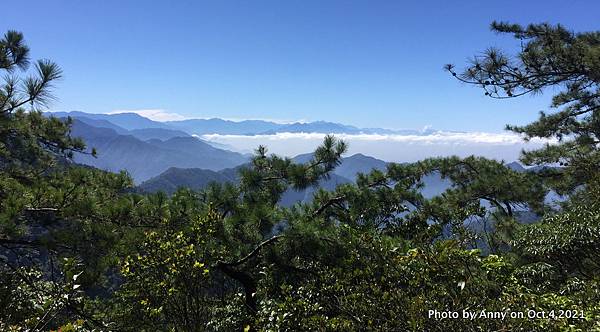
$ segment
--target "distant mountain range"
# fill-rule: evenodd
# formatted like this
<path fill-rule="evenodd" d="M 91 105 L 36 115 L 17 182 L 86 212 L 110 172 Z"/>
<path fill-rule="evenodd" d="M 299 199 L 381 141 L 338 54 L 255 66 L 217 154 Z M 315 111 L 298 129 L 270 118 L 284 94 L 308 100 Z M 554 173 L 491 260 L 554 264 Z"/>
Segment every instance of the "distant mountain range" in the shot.
<path fill-rule="evenodd" d="M 297 123 L 285 125 L 261 120 L 251 120 L 237 122 L 219 119 L 173 121 L 164 123 L 151 120 L 134 113 L 104 114 L 95 114 L 80 112 L 56 112 L 48 114 L 57 117 L 70 117 L 74 119 L 72 135 L 83 139 L 89 148 L 97 149 L 97 157 L 85 154 L 77 154 L 74 159 L 76 162 L 115 172 L 122 170 L 127 170 L 136 183 L 144 183 L 139 187 L 147 191 L 161 191 L 172 192 L 182 185 L 199 190 L 212 181 L 218 182 L 235 181 L 238 173 L 231 169 L 248 161 L 248 156 L 227 150 L 226 146 L 210 143 L 191 135 L 198 133 L 242 134 L 246 135 L 276 133 L 281 131 L 290 132 L 316 132 L 356 134 L 361 132 L 359 128 L 329 122 Z M 322 183 L 325 188 L 333 189 L 335 185 L 354 181 L 358 172 L 367 172 L 374 168 L 383 170 L 386 166 L 386 162 L 359 154 L 346 158 L 329 180 Z M 290 193 L 285 198 L 291 201 L 308 198 L 307 193 Z M 295 157 L 297 162 L 304 162 L 312 158 L 310 154 Z"/>
<path fill-rule="evenodd" d="M 422 135 L 429 134 L 436 131 L 430 129 L 422 130 L 395 130 L 379 128 L 362 128 L 331 122 L 320 121 L 304 123 L 300 122 L 285 124 L 261 120 L 255 120 L 233 121 L 216 118 L 208 119 L 193 119 L 163 122 L 154 121 L 134 113 L 96 114 L 75 111 L 71 112 L 59 112 L 49 113 L 57 117 L 63 117 L 70 116 L 94 126 L 114 129 L 118 132 L 118 128 L 125 129 L 131 131 L 151 128 L 158 129 L 171 130 L 189 135 L 221 134 L 226 135 L 268 135 L 287 132 L 294 133 L 354 134 L 381 134 Z"/>
<path fill-rule="evenodd" d="M 172 127 L 185 131 L 191 134 L 201 135 L 208 134 L 237 135 L 271 135 L 279 133 L 313 133 L 336 134 L 383 134 L 422 135 L 431 133 L 435 131 L 429 129 L 423 130 L 394 130 L 379 128 L 360 128 L 348 125 L 330 122 L 320 121 L 304 123 L 299 122 L 287 124 L 283 124 L 260 120 L 246 120 L 237 122 L 215 118 L 213 119 L 196 119 L 164 122 Z"/>
<path fill-rule="evenodd" d="M 173 128 L 185 131 L 189 133 L 198 135 L 211 134 L 236 135 L 253 135 L 273 130 L 276 130 L 284 125 L 268 121 L 256 120 L 233 121 L 215 118 L 211 119 L 194 119 L 178 121 L 170 121 L 165 123 Z"/>
<path fill-rule="evenodd" d="M 100 123 L 105 127 L 96 127 L 79 119 L 75 119 L 72 128 L 72 136 L 83 138 L 89 150 L 94 147 L 97 151 L 97 157 L 85 154 L 76 154 L 74 158 L 75 162 L 114 172 L 122 170 L 127 170 L 137 184 L 160 174 L 171 167 L 190 168 L 202 168 L 210 170 L 218 170 L 237 166 L 248 161 L 248 157 L 238 153 L 216 148 L 201 140 L 183 133 L 179 136 L 169 129 L 158 128 L 138 129 L 132 130 L 109 128 L 106 123 Z"/>
<path fill-rule="evenodd" d="M 214 133 L 243 135 L 266 134 L 280 132 L 319 132 L 355 134 L 369 132 L 389 133 L 398 131 L 387 131 L 383 129 L 361 129 L 351 126 L 327 122 L 297 123 L 285 125 L 261 120 L 251 120 L 237 122 L 219 119 L 173 121 L 164 123 L 151 120 L 134 113 L 104 114 L 92 114 L 80 112 L 57 112 L 50 115 L 58 117 L 71 116 L 74 120 L 72 135 L 83 139 L 89 148 L 96 148 L 98 157 L 85 154 L 76 154 L 74 161 L 83 164 L 114 172 L 125 170 L 132 176 L 140 191 L 149 192 L 163 191 L 171 194 L 180 187 L 187 187 L 197 190 L 203 189 L 211 182 L 238 182 L 237 170 L 249 161 L 249 156 L 227 150 L 226 146 L 207 142 L 191 134 Z M 320 186 L 330 191 L 340 184 L 354 182 L 358 173 L 367 173 L 374 169 L 384 170 L 387 166 L 387 162 L 361 154 L 356 154 L 345 158 L 329 179 L 321 181 Z M 442 179 L 435 173 L 424 178 L 425 186 L 423 190 L 424 196 L 431 197 L 440 193 L 449 187 L 449 181 Z M 315 189 L 310 188 L 299 192 L 290 190 L 284 194 L 281 204 L 291 205 L 299 201 L 306 201 L 310 199 Z M 293 158 L 295 162 L 304 163 L 312 159 L 312 154 L 302 154 Z M 518 163 L 511 163 L 506 166 L 519 171 L 526 170 Z M 429 131 L 404 131 L 403 134 L 425 134 Z"/>
<path fill-rule="evenodd" d="M 74 111 L 70 112 L 59 112 L 45 113 L 57 117 L 66 117 L 68 116 L 82 120 L 90 119 L 91 120 L 103 120 L 127 130 L 142 129 L 152 128 L 175 129 L 164 123 L 156 121 L 154 121 L 134 113 L 99 114 L 81 112 L 79 111 Z M 107 123 L 101 121 L 99 123 Z"/>

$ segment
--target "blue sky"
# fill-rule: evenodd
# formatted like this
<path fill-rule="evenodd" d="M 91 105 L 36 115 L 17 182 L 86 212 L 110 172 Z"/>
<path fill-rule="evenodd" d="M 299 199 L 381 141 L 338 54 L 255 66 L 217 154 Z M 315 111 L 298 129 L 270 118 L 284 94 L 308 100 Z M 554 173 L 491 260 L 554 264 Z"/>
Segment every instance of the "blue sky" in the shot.
<path fill-rule="evenodd" d="M 479 89 L 458 83 L 441 69 L 447 63 L 464 64 L 466 59 L 490 46 L 514 49 L 517 43 L 509 37 L 500 37 L 489 31 L 489 23 L 495 19 L 519 23 L 542 22 L 561 23 L 576 31 L 597 30 L 600 2 L 571 0 L 517 1 L 211 1 L 56 1 L 18 1 L 4 6 L 0 30 L 15 29 L 23 32 L 31 48 L 33 58 L 51 58 L 64 69 L 64 77 L 55 93 L 59 99 L 52 107 L 56 110 L 105 113 L 117 110 L 159 110 L 187 117 L 257 118 L 282 120 L 335 121 L 362 127 L 419 128 L 428 125 L 441 130 L 501 131 L 506 123 L 519 124 L 530 122 L 548 104 L 549 95 L 497 102 L 484 97 Z"/>

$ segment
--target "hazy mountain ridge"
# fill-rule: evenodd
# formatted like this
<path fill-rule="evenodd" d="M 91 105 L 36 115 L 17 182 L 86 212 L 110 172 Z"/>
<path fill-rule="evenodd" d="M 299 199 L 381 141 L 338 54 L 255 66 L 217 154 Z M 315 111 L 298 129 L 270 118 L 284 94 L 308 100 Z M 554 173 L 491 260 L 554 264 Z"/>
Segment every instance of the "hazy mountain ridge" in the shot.
<path fill-rule="evenodd" d="M 98 155 L 94 157 L 86 154 L 76 154 L 74 158 L 75 162 L 81 163 L 114 172 L 127 170 L 137 184 L 159 174 L 172 167 L 189 168 L 200 168 L 214 170 L 233 167 L 247 162 L 247 157 L 238 153 L 216 148 L 194 137 L 176 137 L 165 140 L 153 139 L 144 141 L 131 135 L 120 135 L 114 129 L 95 127 L 76 119 L 72 128 L 72 135 L 83 139 L 88 147 L 88 151 L 92 148 L 96 148 Z"/>
<path fill-rule="evenodd" d="M 78 118 L 82 117 L 95 120 L 105 120 L 124 129 L 129 130 L 140 129 L 155 128 L 174 129 L 164 123 L 152 120 L 135 113 L 125 113 L 105 114 L 89 113 L 78 111 L 72 111 L 70 112 L 53 112 L 47 114 L 57 117 L 65 117 L 69 116 L 73 118 Z"/>
<path fill-rule="evenodd" d="M 149 127 L 137 128 L 139 127 L 148 124 L 152 126 L 161 126 L 153 121 L 149 124 L 146 120 L 150 120 L 142 117 L 141 123 L 137 124 L 130 122 L 137 117 L 133 116 L 131 117 L 127 116 L 125 124 L 126 123 L 130 129 L 125 128 L 114 123 L 108 120 L 109 118 L 113 121 L 118 122 L 122 118 L 118 116 L 107 115 L 111 117 L 103 117 L 99 115 L 95 118 L 96 114 L 89 114 L 93 117 L 87 117 L 88 113 L 78 112 L 57 112 L 53 113 L 50 113 L 50 115 L 61 118 L 65 118 L 69 116 L 74 119 L 78 120 L 91 126 L 99 128 L 106 128 L 115 130 L 117 134 L 133 136 L 143 141 L 153 139 L 165 140 L 176 137 L 186 137 L 191 135 L 183 131 L 161 127 Z"/>
<path fill-rule="evenodd" d="M 213 118 L 209 119 L 193 119 L 177 121 L 170 121 L 165 123 L 172 127 L 185 131 L 191 134 L 199 135 L 210 134 L 239 135 L 251 135 L 272 130 L 275 130 L 285 125 L 272 122 L 260 120 L 254 120 L 234 121 L 217 118 Z"/>
<path fill-rule="evenodd" d="M 317 122 L 302 123 L 298 122 L 282 126 L 278 128 L 266 131 L 259 134 L 266 135 L 270 135 L 278 133 L 288 132 L 293 133 L 298 133 L 302 132 L 307 133 L 319 133 L 342 134 L 357 134 L 361 133 L 361 129 L 357 128 L 357 127 L 345 125 L 337 123 L 322 121 L 315 121 Z"/>
<path fill-rule="evenodd" d="M 233 135 L 271 135 L 279 133 L 312 133 L 356 135 L 360 134 L 401 135 L 424 135 L 434 133 L 436 130 L 428 129 L 421 130 L 405 129 L 398 130 L 379 128 L 360 128 L 339 123 L 323 121 L 289 123 L 285 124 L 263 120 L 250 120 L 234 121 L 217 118 L 205 119 L 192 119 L 161 122 L 152 120 L 135 113 L 97 114 L 75 111 L 71 112 L 60 112 L 48 113 L 57 117 L 66 117 L 79 118 L 90 125 L 99 126 L 115 129 L 121 128 L 129 131 L 154 128 L 177 131 L 189 135 L 205 135 L 210 134 Z M 106 121 L 110 124 L 103 124 L 99 121 Z"/>
<path fill-rule="evenodd" d="M 168 129 L 160 128 L 145 128 L 141 129 L 137 129 L 129 130 L 128 133 L 133 136 L 142 140 L 148 140 L 152 139 L 167 140 L 178 137 L 188 137 L 192 136 L 185 132 L 177 130 Z"/>

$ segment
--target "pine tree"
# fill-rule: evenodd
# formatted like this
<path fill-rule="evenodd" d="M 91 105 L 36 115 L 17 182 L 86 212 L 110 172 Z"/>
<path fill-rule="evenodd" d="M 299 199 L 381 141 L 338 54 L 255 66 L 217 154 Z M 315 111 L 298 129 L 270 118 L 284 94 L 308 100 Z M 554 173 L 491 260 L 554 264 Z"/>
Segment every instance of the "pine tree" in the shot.
<path fill-rule="evenodd" d="M 532 24 L 526 27 L 502 22 L 493 22 L 491 26 L 493 31 L 503 34 L 512 34 L 521 44 L 521 51 L 512 57 L 497 49 L 491 48 L 471 60 L 471 64 L 460 73 L 456 72 L 453 65 L 447 65 L 446 69 L 459 80 L 482 88 L 486 96 L 497 99 L 515 98 L 528 94 L 538 94 L 551 89 L 561 89 L 552 98 L 551 108 L 555 110 L 551 113 L 542 112 L 536 122 L 522 126 L 507 125 L 507 129 L 523 135 L 526 140 L 537 138 L 558 140 L 558 144 L 548 144 L 542 149 L 523 153 L 522 161 L 529 165 L 541 165 L 556 164 L 562 166 L 560 181 L 555 182 L 555 187 L 562 193 L 567 193 L 592 180 L 597 180 L 600 163 L 599 147 L 600 139 L 600 32 L 573 33 L 561 25 L 539 24 Z"/>

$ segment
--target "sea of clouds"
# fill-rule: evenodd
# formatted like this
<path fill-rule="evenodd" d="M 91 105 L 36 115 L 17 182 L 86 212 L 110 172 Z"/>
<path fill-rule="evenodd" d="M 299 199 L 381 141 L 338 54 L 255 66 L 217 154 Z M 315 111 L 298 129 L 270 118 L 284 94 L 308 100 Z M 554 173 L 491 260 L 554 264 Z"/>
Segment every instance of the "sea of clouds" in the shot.
<path fill-rule="evenodd" d="M 387 161 L 400 162 L 408 162 L 415 161 L 430 157 L 456 155 L 462 157 L 473 155 L 478 155 L 509 162 L 517 160 L 521 151 L 525 149 L 535 149 L 552 142 L 535 139 L 525 143 L 521 136 L 511 133 L 459 132 L 439 132 L 422 135 L 394 135 L 360 134 L 356 135 L 342 134 L 336 134 L 335 136 L 349 143 L 349 155 L 360 153 Z M 271 153 L 293 157 L 297 155 L 313 151 L 322 141 L 326 134 L 314 133 L 279 133 L 271 135 L 256 135 L 250 136 L 213 134 L 199 136 L 204 140 L 225 146 L 239 152 L 250 153 L 259 145 L 265 145 Z"/>

